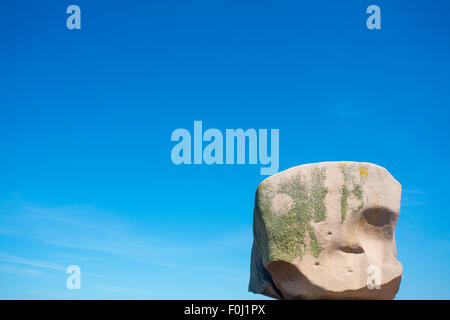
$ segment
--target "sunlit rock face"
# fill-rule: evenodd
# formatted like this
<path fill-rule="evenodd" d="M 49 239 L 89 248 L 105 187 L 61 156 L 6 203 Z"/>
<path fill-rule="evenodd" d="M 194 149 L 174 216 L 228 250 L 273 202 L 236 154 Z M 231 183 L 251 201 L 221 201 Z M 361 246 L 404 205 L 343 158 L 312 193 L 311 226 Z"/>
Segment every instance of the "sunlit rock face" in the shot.
<path fill-rule="evenodd" d="M 399 216 L 401 195 L 401 186 L 386 169 L 373 163 L 343 162 L 326 162 L 297 166 L 276 174 L 264 180 L 259 186 L 256 193 L 253 228 L 254 236 L 251 261 L 250 291 L 281 299 L 393 299 L 398 290 L 402 272 L 402 265 L 397 259 L 394 231 Z"/>

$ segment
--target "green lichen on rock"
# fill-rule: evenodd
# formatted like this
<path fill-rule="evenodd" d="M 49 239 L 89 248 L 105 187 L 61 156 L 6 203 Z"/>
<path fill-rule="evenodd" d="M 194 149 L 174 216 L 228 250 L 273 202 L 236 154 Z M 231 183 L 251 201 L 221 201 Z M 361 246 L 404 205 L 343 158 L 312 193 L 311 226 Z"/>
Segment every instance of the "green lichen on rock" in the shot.
<path fill-rule="evenodd" d="M 308 226 L 308 230 L 310 238 L 310 251 L 312 255 L 316 258 L 320 255 L 321 249 L 321 248 L 318 241 L 313 229 L 309 224 Z"/>
<path fill-rule="evenodd" d="M 312 205 L 313 221 L 316 222 L 324 221 L 326 217 L 326 208 L 324 203 L 328 190 L 324 185 L 324 181 L 326 177 L 326 168 L 323 167 L 319 169 L 315 168 L 312 173 L 312 188 L 311 192 L 310 201 L 311 205 Z"/>
<path fill-rule="evenodd" d="M 362 185 L 357 184 L 354 188 L 352 192 L 356 196 L 360 203 L 356 211 L 358 211 L 362 209 L 364 205 L 363 198 L 363 192 L 361 186 Z"/>
<path fill-rule="evenodd" d="M 345 184 L 344 185 L 342 189 L 341 202 L 341 222 L 343 223 L 346 217 L 347 212 L 348 202 L 347 204 L 348 197 L 350 193 Z"/>
<path fill-rule="evenodd" d="M 259 243 L 266 243 L 267 247 L 261 249 L 263 259 L 265 262 L 278 260 L 291 261 L 297 257 L 302 258 L 305 254 L 310 253 L 315 257 L 319 256 L 321 249 L 313 228 L 311 226 L 311 221 L 318 222 L 326 220 L 326 209 L 324 201 L 328 191 L 324 184 L 326 177 L 326 168 L 313 168 L 310 173 L 309 177 L 303 176 L 299 174 L 284 179 L 275 185 L 270 182 L 263 182 L 259 187 L 257 192 L 256 215 L 260 215 L 261 221 L 257 223 L 262 230 L 255 232 L 256 237 L 260 234 L 265 236 L 267 240 Z M 289 211 L 284 214 L 280 214 L 274 211 L 272 202 L 275 196 L 280 194 L 284 194 L 290 197 L 293 201 L 292 205 Z"/>
<path fill-rule="evenodd" d="M 349 203 L 348 205 L 348 200 L 351 195 L 355 196 L 359 203 L 358 207 L 353 209 L 354 214 L 364 207 L 363 197 L 362 184 L 363 180 L 362 178 L 363 174 L 361 172 L 368 174 L 364 171 L 359 170 L 361 178 L 358 183 L 354 177 L 357 173 L 355 166 L 351 166 L 343 165 L 341 169 L 344 179 L 344 184 L 342 188 L 341 201 L 341 224 L 345 221 L 347 214 Z"/>

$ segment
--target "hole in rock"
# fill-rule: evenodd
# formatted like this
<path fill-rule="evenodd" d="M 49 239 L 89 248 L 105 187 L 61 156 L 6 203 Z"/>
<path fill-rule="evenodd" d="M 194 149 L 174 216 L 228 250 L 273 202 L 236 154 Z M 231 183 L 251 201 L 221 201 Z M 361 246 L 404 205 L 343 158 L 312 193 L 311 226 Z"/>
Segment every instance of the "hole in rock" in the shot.
<path fill-rule="evenodd" d="M 362 247 L 358 246 L 344 246 L 340 248 L 340 250 L 346 253 L 356 254 L 360 254 L 364 253 L 364 251 Z"/>

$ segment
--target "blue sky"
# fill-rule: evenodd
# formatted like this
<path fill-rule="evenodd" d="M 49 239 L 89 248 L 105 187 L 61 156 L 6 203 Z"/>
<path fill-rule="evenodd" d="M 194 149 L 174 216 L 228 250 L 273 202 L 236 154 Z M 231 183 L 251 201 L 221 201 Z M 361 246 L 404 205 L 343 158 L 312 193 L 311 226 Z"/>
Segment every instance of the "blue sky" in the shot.
<path fill-rule="evenodd" d="M 396 234 L 398 257 L 405 269 L 397 299 L 450 299 L 450 219 L 446 187 L 450 178 L 449 122 L 450 92 L 450 1 L 172 1 L 19 1 L 5 0 L 0 7 L 0 298 L 61 299 L 250 299 L 262 297 L 247 293 L 254 191 L 262 178 L 259 165 L 174 165 L 170 159 L 172 130 L 179 128 L 193 129 L 193 120 L 202 120 L 204 128 L 276 128 L 280 130 L 280 170 L 304 163 L 340 160 L 373 162 L 387 168 L 403 187 L 401 212 Z M 82 30 L 70 31 L 66 28 L 66 7 L 72 3 L 81 6 Z M 66 289 L 66 266 L 78 264 L 82 271 L 82 290 Z M 365 9 L 373 3 L 381 7 L 381 30 L 367 30 Z"/>

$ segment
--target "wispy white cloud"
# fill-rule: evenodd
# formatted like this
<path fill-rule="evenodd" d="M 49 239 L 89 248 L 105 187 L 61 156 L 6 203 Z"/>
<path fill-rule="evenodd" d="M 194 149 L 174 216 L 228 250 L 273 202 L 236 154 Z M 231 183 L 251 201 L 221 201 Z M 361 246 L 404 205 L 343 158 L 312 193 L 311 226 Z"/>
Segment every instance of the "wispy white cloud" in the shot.
<path fill-rule="evenodd" d="M 421 190 L 417 189 L 403 189 L 402 192 L 402 194 L 407 195 L 420 195 L 425 193 Z"/>
<path fill-rule="evenodd" d="M 91 205 L 83 205 L 48 207 L 39 206 L 22 202 L 16 204 L 13 208 L 14 212 L 8 215 L 3 215 L 3 219 L 20 235 L 34 239 L 55 246 L 129 256 L 139 256 L 149 258 L 158 258 L 162 262 L 165 256 L 182 255 L 188 253 L 190 248 L 182 243 L 171 243 L 150 235 L 140 236 L 130 225 L 128 221 L 102 211 Z"/>
<path fill-rule="evenodd" d="M 88 251 L 95 254 L 88 255 L 96 258 L 95 252 L 120 256 L 121 258 L 130 259 L 137 263 L 151 264 L 172 269 L 198 271 L 215 269 L 222 274 L 242 275 L 241 270 L 232 270 L 232 268 L 224 268 L 218 263 L 211 262 L 206 269 L 195 259 L 205 259 L 209 256 L 216 255 L 220 256 L 222 251 L 247 250 L 251 244 L 251 230 L 244 228 L 238 228 L 198 243 L 187 241 L 180 235 L 180 239 L 172 239 L 158 235 L 153 235 L 150 230 L 140 230 L 126 219 L 99 209 L 92 205 L 80 205 L 47 207 L 16 200 L 15 204 L 9 204 L 7 214 L 0 212 L 0 221 L 9 228 L 15 231 L 17 235 L 57 247 Z M 13 262 L 51 268 L 58 270 L 64 270 L 62 266 L 39 261 L 4 255 L 2 259 L 8 259 Z M 76 259 L 68 259 L 76 262 Z M 65 251 L 66 254 L 72 253 Z"/>
<path fill-rule="evenodd" d="M 10 263 L 23 265 L 40 268 L 51 270 L 62 271 L 66 269 L 63 266 L 51 263 L 45 261 L 28 259 L 12 255 L 5 252 L 0 252 L 0 261 Z"/>
<path fill-rule="evenodd" d="M 406 189 L 402 190 L 402 195 L 401 204 L 402 208 L 415 207 L 425 205 L 426 203 L 423 199 L 425 194 L 422 190 L 416 189 Z"/>
<path fill-rule="evenodd" d="M 245 228 L 241 227 L 241 228 L 227 233 L 211 241 L 211 245 L 218 247 L 222 249 L 239 249 L 241 248 L 246 249 L 251 245 L 253 237 L 251 228 Z"/>
<path fill-rule="evenodd" d="M 17 275 L 33 275 L 31 276 L 39 275 L 39 276 L 43 275 L 43 271 L 41 270 L 25 268 L 21 268 L 9 265 L 0 265 L 0 273 L 7 273 Z"/>
<path fill-rule="evenodd" d="M 83 297 L 99 296 L 141 298 L 157 298 L 176 291 L 180 281 L 193 282 L 196 276 L 209 280 L 200 281 L 199 286 L 207 287 L 216 280 L 239 285 L 247 282 L 249 270 L 249 258 L 252 235 L 251 228 L 240 226 L 220 234 L 208 233 L 202 238 L 197 237 L 189 238 L 192 230 L 187 230 L 175 236 L 155 231 L 151 225 L 137 225 L 125 215 L 120 215 L 101 210 L 94 205 L 46 206 L 16 200 L 0 204 L 0 226 L 14 233 L 0 235 L 5 244 L 0 252 L 0 273 L 19 276 L 23 275 L 32 276 L 37 281 L 38 277 L 44 277 L 50 281 L 60 281 L 67 276 L 66 269 L 68 265 L 79 265 L 83 275 L 93 275 L 84 279 L 84 286 L 93 290 L 83 291 Z M 32 294 L 41 298 L 68 298 L 63 290 L 52 292 L 34 288 L 37 284 L 29 284 Z M 166 287 L 153 292 L 151 288 L 154 283 L 165 283 Z M 4 289 L 0 293 L 10 297 L 11 292 Z M 29 250 L 25 248 L 24 243 L 33 243 Z M 16 240 L 21 246 L 12 245 Z"/>
<path fill-rule="evenodd" d="M 13 230 L 3 229 L 5 228 L 0 228 L 0 234 L 6 235 L 10 235 L 15 233 L 14 232 Z"/>
<path fill-rule="evenodd" d="M 139 294 L 147 294 L 148 292 L 138 289 L 134 288 L 130 288 L 118 286 L 105 285 L 101 284 L 92 284 L 91 287 L 112 293 L 129 294 L 134 294 L 132 295 Z"/>

